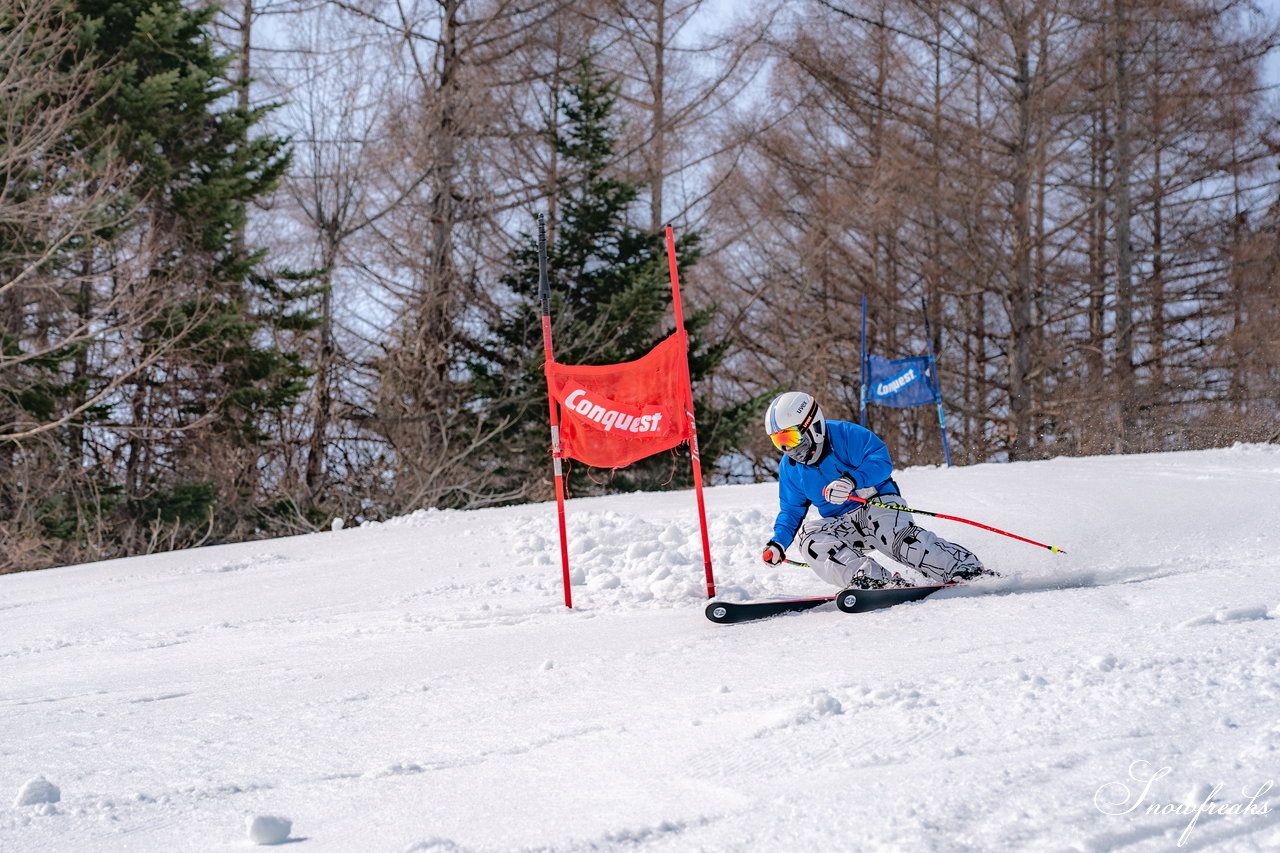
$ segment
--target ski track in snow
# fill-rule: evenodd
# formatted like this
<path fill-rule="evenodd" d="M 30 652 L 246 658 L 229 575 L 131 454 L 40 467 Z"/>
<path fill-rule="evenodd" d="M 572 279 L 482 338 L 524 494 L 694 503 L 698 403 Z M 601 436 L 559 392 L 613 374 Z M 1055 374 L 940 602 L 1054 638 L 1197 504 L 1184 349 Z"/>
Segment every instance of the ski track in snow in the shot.
<path fill-rule="evenodd" d="M 1135 851 L 1280 849 L 1280 789 L 1255 797 L 1266 813 L 1200 814 L 1148 813 L 1148 806 L 1217 802 L 1244 804 L 1280 773 L 1280 446 L 1243 445 L 1216 451 L 907 470 L 897 476 L 911 505 L 991 523 L 1068 549 L 1065 557 L 949 521 L 921 519 L 929 528 L 972 547 L 1006 577 L 886 611 L 846 616 L 832 606 L 758 622 L 723 627 L 704 620 L 703 560 L 691 493 L 637 494 L 570 501 L 568 515 L 575 610 L 563 608 L 555 511 L 547 505 L 467 512 L 429 510 L 354 529 L 0 577 L 0 851 L 235 850 L 251 846 L 245 823 L 272 814 L 288 820 L 297 850 L 428 851 L 435 853 L 740 850 Z M 741 600 L 827 593 L 806 569 L 758 562 L 776 510 L 776 485 L 711 488 L 707 494 L 719 598 Z M 16 805 L 20 788 L 41 776 L 59 790 L 58 801 Z M 1133 804 L 1128 812 L 1104 814 L 1098 802 Z"/>

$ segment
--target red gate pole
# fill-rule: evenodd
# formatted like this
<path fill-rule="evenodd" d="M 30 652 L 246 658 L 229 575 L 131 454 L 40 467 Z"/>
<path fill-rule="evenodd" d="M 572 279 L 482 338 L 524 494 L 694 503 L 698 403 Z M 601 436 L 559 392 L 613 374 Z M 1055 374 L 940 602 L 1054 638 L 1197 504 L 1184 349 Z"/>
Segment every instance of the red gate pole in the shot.
<path fill-rule="evenodd" d="M 691 460 L 703 550 L 707 594 L 708 598 L 715 598 L 715 588 L 705 508 L 702 477 L 696 429 L 690 371 L 688 364 L 689 339 L 684 323 L 679 285 L 673 230 L 670 224 L 665 229 L 665 238 L 673 298 L 673 305 L 677 331 L 683 339 L 685 347 L 684 376 L 685 403 L 690 432 Z"/>
<path fill-rule="evenodd" d="M 547 379 L 552 448 L 553 468 L 554 473 L 565 606 L 572 609 L 572 600 L 565 511 L 565 493 L 558 407 L 551 379 L 548 374 Z M 545 216 L 538 214 L 538 267 L 543 339 L 546 362 L 548 366 L 554 361 L 550 309 L 550 291 L 547 264 Z"/>

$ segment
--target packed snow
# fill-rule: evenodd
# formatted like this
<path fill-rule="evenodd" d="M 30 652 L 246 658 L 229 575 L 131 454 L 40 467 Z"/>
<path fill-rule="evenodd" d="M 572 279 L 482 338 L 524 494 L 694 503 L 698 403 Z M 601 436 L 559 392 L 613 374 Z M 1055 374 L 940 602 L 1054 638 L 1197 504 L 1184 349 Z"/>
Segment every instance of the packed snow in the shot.
<path fill-rule="evenodd" d="M 692 493 L 635 494 L 569 501 L 574 610 L 563 607 L 554 506 L 419 512 L 397 520 L 278 540 L 230 545 L 0 577 L 0 851 L 224 851 L 271 843 L 313 851 L 949 851 L 1280 850 L 1280 614 L 1280 446 L 1245 444 L 1222 450 L 900 471 L 897 478 L 911 506 L 982 521 L 1068 550 L 1064 556 L 952 521 L 921 519 L 930 528 L 973 549 L 1006 577 L 880 612 L 846 615 L 833 607 L 725 627 L 706 620 L 701 548 Z M 719 598 L 747 600 L 832 593 L 803 568 L 764 566 L 759 557 L 777 508 L 774 484 L 709 488 L 706 496 Z"/>

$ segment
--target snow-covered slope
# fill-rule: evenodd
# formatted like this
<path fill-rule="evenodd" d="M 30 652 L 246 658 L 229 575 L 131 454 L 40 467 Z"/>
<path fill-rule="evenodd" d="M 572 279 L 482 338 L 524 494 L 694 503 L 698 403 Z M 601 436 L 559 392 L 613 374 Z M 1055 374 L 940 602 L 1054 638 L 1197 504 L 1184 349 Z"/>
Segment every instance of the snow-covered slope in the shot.
<path fill-rule="evenodd" d="M 932 529 L 970 546 L 1008 578 L 883 612 L 845 616 L 831 607 L 756 623 L 720 627 L 703 618 L 702 564 L 691 494 L 628 495 L 569 503 L 576 609 L 562 607 L 553 508 L 545 505 L 472 512 L 428 512 L 358 529 L 0 577 L 0 850 L 244 850 L 252 818 L 286 816 L 297 849 L 318 851 L 1065 850 L 1280 850 L 1280 722 L 1280 446 L 1240 446 L 1219 451 L 900 471 L 899 481 L 912 506 L 972 518 L 1067 548 L 1065 557 L 949 521 L 925 520 Z M 713 552 L 722 597 L 757 598 L 826 592 L 803 568 L 765 568 L 758 556 L 773 521 L 775 489 L 770 484 L 709 489 Z"/>

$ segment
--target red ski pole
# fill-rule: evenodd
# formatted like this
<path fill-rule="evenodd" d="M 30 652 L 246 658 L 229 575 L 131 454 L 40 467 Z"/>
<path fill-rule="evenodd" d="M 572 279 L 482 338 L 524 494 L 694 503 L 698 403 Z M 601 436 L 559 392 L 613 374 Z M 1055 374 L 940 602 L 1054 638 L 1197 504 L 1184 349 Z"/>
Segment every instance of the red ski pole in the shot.
<path fill-rule="evenodd" d="M 1049 550 L 1054 553 L 1065 554 L 1065 550 L 1053 545 L 1046 544 L 1003 530 L 978 522 L 955 516 L 894 505 L 866 499 L 851 494 L 849 499 L 868 505 L 891 509 L 968 524 L 983 529 Z"/>

